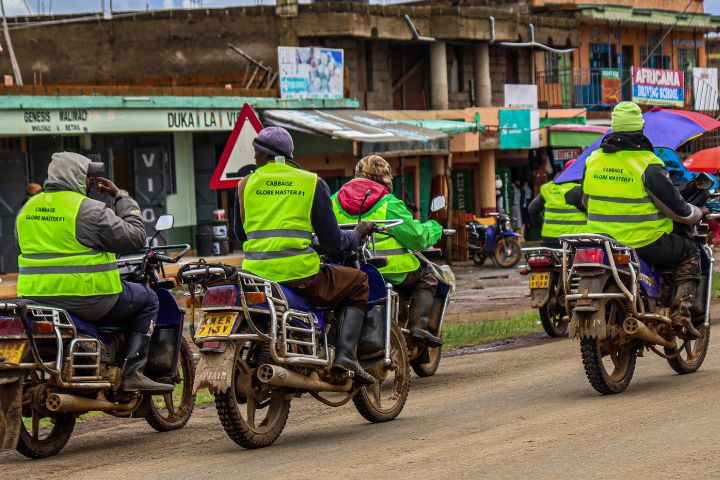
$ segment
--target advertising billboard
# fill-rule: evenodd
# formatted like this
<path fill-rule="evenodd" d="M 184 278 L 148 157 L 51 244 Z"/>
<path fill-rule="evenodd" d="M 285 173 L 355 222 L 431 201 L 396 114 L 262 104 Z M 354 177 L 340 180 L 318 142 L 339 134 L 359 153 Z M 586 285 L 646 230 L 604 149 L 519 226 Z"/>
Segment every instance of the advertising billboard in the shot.
<path fill-rule="evenodd" d="M 336 49 L 321 47 L 280 47 L 278 49 L 279 78 L 281 99 L 343 99 L 344 71 L 344 53 L 342 49 Z"/>
<path fill-rule="evenodd" d="M 633 101 L 639 104 L 679 107 L 684 107 L 684 73 L 679 71 L 659 69 L 631 67 Z"/>

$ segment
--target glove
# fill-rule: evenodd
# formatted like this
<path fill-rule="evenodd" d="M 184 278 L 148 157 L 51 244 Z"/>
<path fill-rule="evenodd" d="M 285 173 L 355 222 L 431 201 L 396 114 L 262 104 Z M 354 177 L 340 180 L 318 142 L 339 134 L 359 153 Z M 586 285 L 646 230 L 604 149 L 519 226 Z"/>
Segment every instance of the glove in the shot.
<path fill-rule="evenodd" d="M 373 233 L 375 226 L 374 222 L 366 221 L 360 221 L 355 228 L 356 232 L 357 231 L 364 237 L 368 236 Z"/>

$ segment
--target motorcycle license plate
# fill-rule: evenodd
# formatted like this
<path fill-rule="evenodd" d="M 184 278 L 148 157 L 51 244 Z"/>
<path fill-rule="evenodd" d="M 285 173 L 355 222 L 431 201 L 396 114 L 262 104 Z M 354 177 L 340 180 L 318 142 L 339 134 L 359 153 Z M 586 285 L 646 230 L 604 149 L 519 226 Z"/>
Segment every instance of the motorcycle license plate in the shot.
<path fill-rule="evenodd" d="M 548 288 L 549 284 L 549 280 L 550 274 L 548 273 L 532 273 L 529 280 L 530 284 L 530 289 L 543 288 Z"/>
<path fill-rule="evenodd" d="M 196 332 L 196 338 L 221 336 L 222 337 L 230 335 L 238 312 L 230 312 L 226 313 L 207 313 Z"/>
<path fill-rule="evenodd" d="M 27 343 L 25 340 L 0 340 L 0 364 L 8 364 L 17 365 L 21 362 Z"/>

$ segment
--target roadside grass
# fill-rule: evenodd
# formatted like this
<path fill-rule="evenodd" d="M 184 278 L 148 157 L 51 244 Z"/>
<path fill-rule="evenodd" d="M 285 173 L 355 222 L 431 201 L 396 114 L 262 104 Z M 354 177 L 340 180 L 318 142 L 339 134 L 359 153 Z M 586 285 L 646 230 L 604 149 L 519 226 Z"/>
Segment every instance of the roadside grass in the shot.
<path fill-rule="evenodd" d="M 720 273 L 716 272 L 715 271 L 715 275 L 713 275 L 712 288 L 712 297 L 716 297 L 720 296 Z"/>
<path fill-rule="evenodd" d="M 460 323 L 444 324 L 442 333 L 443 341 L 443 350 L 448 351 L 462 347 L 476 345 L 481 343 L 534 333 L 542 332 L 542 328 L 537 311 L 529 311 L 522 314 L 503 320 L 466 323 Z"/>

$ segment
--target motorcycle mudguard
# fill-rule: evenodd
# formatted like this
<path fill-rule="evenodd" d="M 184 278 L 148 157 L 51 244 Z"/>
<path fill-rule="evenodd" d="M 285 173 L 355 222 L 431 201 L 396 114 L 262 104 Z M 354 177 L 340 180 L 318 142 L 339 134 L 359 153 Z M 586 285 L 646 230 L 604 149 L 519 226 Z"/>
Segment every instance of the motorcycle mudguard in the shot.
<path fill-rule="evenodd" d="M 0 376 L 0 452 L 15 449 L 19 438 L 22 419 L 22 396 L 23 386 L 22 375 L 19 373 L 2 373 Z"/>
<path fill-rule="evenodd" d="M 544 306 L 548 302 L 550 294 L 550 288 L 536 288 L 531 290 L 531 308 L 538 309 Z"/>
<path fill-rule="evenodd" d="M 195 382 L 193 386 L 193 395 L 195 395 L 199 389 L 208 388 L 212 394 L 227 392 L 232 386 L 232 381 L 237 344 L 233 342 L 226 344 L 223 352 L 202 352 L 196 370 Z"/>
<path fill-rule="evenodd" d="M 572 338 L 595 338 L 599 340 L 604 340 L 609 335 L 609 329 L 605 319 L 605 302 L 599 299 L 592 299 L 591 304 L 582 306 L 576 305 L 573 311 L 569 329 L 569 336 Z M 604 291 L 605 285 L 610 277 L 606 273 L 604 275 L 581 277 L 578 291 L 582 292 L 586 291 L 594 293 L 600 293 Z"/>

